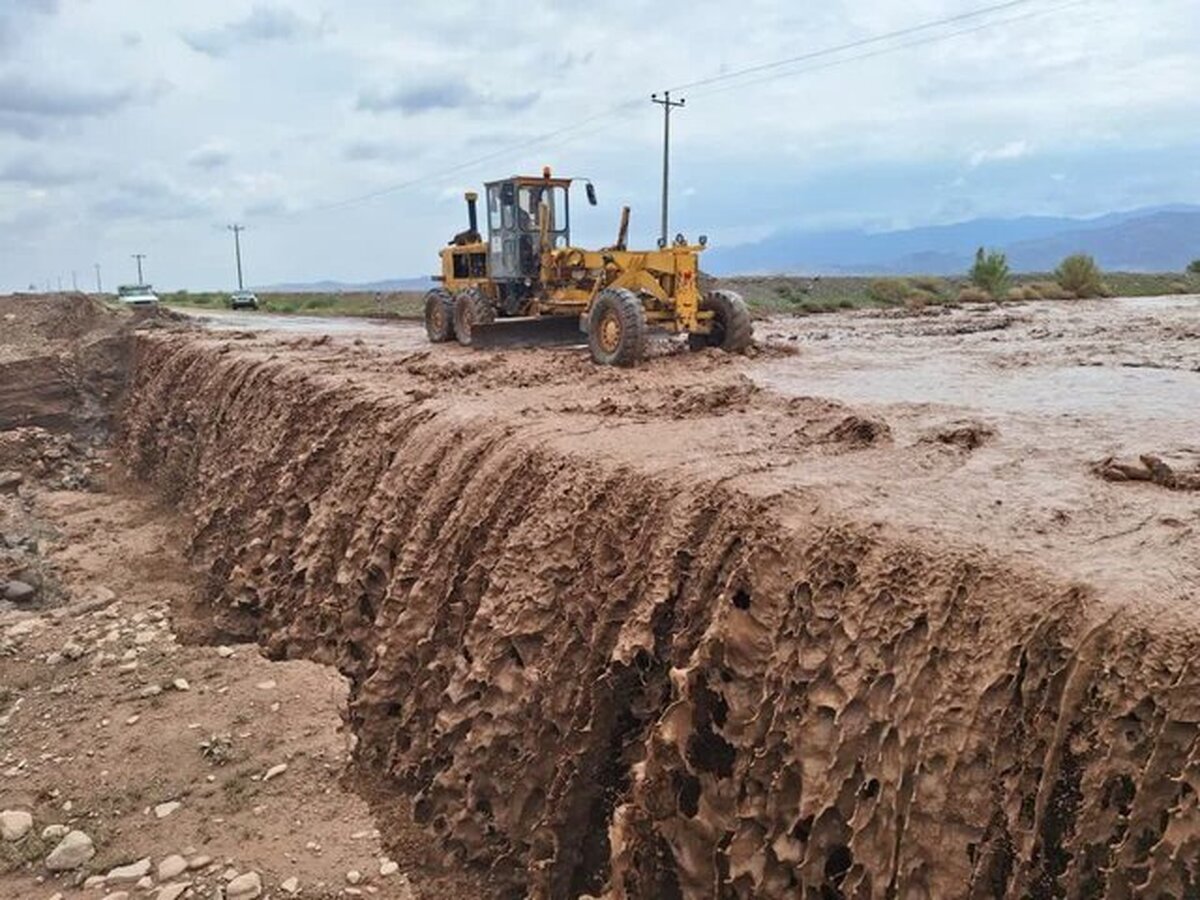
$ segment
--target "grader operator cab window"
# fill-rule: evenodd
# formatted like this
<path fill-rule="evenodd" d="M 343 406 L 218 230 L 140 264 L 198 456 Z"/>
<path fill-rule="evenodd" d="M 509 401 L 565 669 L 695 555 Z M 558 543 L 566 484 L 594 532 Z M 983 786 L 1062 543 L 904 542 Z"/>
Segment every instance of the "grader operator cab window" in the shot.
<path fill-rule="evenodd" d="M 559 185 L 507 181 L 489 185 L 487 189 L 489 238 L 492 276 L 499 279 L 522 279 L 535 277 L 539 266 L 539 210 L 542 203 L 546 204 L 549 221 L 549 240 L 552 247 L 569 246 L 569 201 L 566 187 Z"/>

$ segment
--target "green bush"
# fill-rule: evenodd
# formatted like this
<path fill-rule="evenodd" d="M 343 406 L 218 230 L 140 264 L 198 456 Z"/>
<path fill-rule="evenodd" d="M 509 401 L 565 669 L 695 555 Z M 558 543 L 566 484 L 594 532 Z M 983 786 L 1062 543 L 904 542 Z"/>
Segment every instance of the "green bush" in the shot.
<path fill-rule="evenodd" d="M 911 279 L 912 286 L 918 291 L 940 297 L 947 295 L 949 291 L 949 287 L 946 281 L 941 278 L 930 276 L 916 276 Z"/>
<path fill-rule="evenodd" d="M 986 303 L 993 299 L 991 294 L 987 291 L 974 286 L 966 286 L 961 289 L 958 295 L 958 302 L 963 303 Z"/>
<path fill-rule="evenodd" d="M 1069 256 L 1060 264 L 1055 273 L 1059 285 L 1065 290 L 1082 299 L 1104 296 L 1107 292 L 1102 279 L 1102 273 L 1094 258 L 1089 255 L 1080 253 Z"/>
<path fill-rule="evenodd" d="M 904 304 L 907 298 L 913 291 L 912 285 L 904 278 L 875 278 L 870 281 L 867 290 L 868 296 L 874 301 L 881 304 L 891 306 L 898 306 Z"/>
<path fill-rule="evenodd" d="M 987 251 L 981 246 L 977 251 L 974 263 L 969 274 L 970 280 L 975 287 L 987 292 L 992 298 L 999 299 L 1005 294 L 1010 280 L 1010 272 L 1005 255 L 998 251 Z"/>
<path fill-rule="evenodd" d="M 1200 275 L 1200 259 L 1193 260 L 1188 266 L 1187 271 L 1191 274 Z"/>

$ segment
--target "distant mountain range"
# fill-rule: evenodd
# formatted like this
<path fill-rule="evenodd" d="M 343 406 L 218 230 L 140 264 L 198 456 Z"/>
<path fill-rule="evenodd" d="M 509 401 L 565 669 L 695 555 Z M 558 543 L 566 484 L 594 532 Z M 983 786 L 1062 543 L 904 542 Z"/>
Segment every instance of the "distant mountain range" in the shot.
<path fill-rule="evenodd" d="M 715 247 L 704 255 L 705 268 L 715 274 L 886 274 L 915 273 L 945 275 L 966 271 L 979 245 L 1005 252 L 1014 271 L 1035 272 L 1053 270 L 1064 257 L 1077 251 L 1092 254 L 1103 268 L 1113 270 L 1159 272 L 1183 270 L 1190 261 L 1200 257 L 1200 206 L 1174 205 L 1114 213 L 1095 218 L 1026 217 L 1010 219 L 979 219 L 955 224 L 876 233 L 857 230 L 780 232 L 754 243 L 728 247 Z"/>
<path fill-rule="evenodd" d="M 385 293 L 402 291 L 423 292 L 435 285 L 429 276 L 423 277 L 400 278 L 361 283 L 350 283 L 330 280 L 304 283 L 284 283 L 253 287 L 255 291 L 261 293 Z"/>

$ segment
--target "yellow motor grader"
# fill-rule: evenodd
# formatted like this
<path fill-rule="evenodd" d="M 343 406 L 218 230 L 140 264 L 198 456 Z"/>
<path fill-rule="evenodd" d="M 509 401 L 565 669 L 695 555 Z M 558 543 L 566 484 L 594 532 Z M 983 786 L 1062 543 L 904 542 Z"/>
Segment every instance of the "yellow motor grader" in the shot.
<path fill-rule="evenodd" d="M 648 251 L 627 250 L 629 207 L 623 209 L 616 244 L 599 250 L 586 250 L 570 245 L 570 179 L 553 177 L 548 167 L 541 176 L 519 176 L 485 184 L 488 240 L 479 231 L 476 193 L 466 193 L 469 226 L 441 250 L 440 286 L 428 292 L 425 301 L 425 326 L 431 342 L 457 341 L 468 346 L 514 346 L 587 341 L 594 361 L 604 365 L 634 365 L 643 356 L 647 334 L 652 329 L 687 335 L 691 348 L 717 347 L 729 352 L 743 352 L 752 341 L 752 324 L 742 297 L 729 291 L 700 292 L 698 258 L 706 243 L 704 236 L 691 245 L 680 234 L 671 245 Z M 593 184 L 585 183 L 589 204 L 597 204 Z"/>

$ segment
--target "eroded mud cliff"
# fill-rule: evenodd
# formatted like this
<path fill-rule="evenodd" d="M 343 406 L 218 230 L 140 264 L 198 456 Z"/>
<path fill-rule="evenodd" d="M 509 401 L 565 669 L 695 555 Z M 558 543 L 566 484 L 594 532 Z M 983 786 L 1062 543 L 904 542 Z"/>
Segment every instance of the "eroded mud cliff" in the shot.
<path fill-rule="evenodd" d="M 756 388 L 719 359 L 691 358 L 672 381 L 669 358 L 630 374 L 593 370 L 565 357 L 380 354 L 348 346 L 149 336 L 138 340 L 121 442 L 127 464 L 195 517 L 190 552 L 209 577 L 199 602 L 219 633 L 258 640 L 271 656 L 311 658 L 337 666 L 352 682 L 348 715 L 361 765 L 385 770 L 450 853 L 493 870 L 498 896 L 727 897 L 1195 897 L 1200 890 L 1200 701 L 1197 612 L 1132 596 L 1110 598 L 1076 579 L 964 536 L 889 527 L 886 516 L 845 516 L 832 494 L 778 480 L 777 466 L 892 452 L 888 424 L 831 402 L 787 400 Z M 916 450 L 933 465 L 970 451 L 936 442 Z M 614 415 L 639 427 L 617 436 Z"/>

